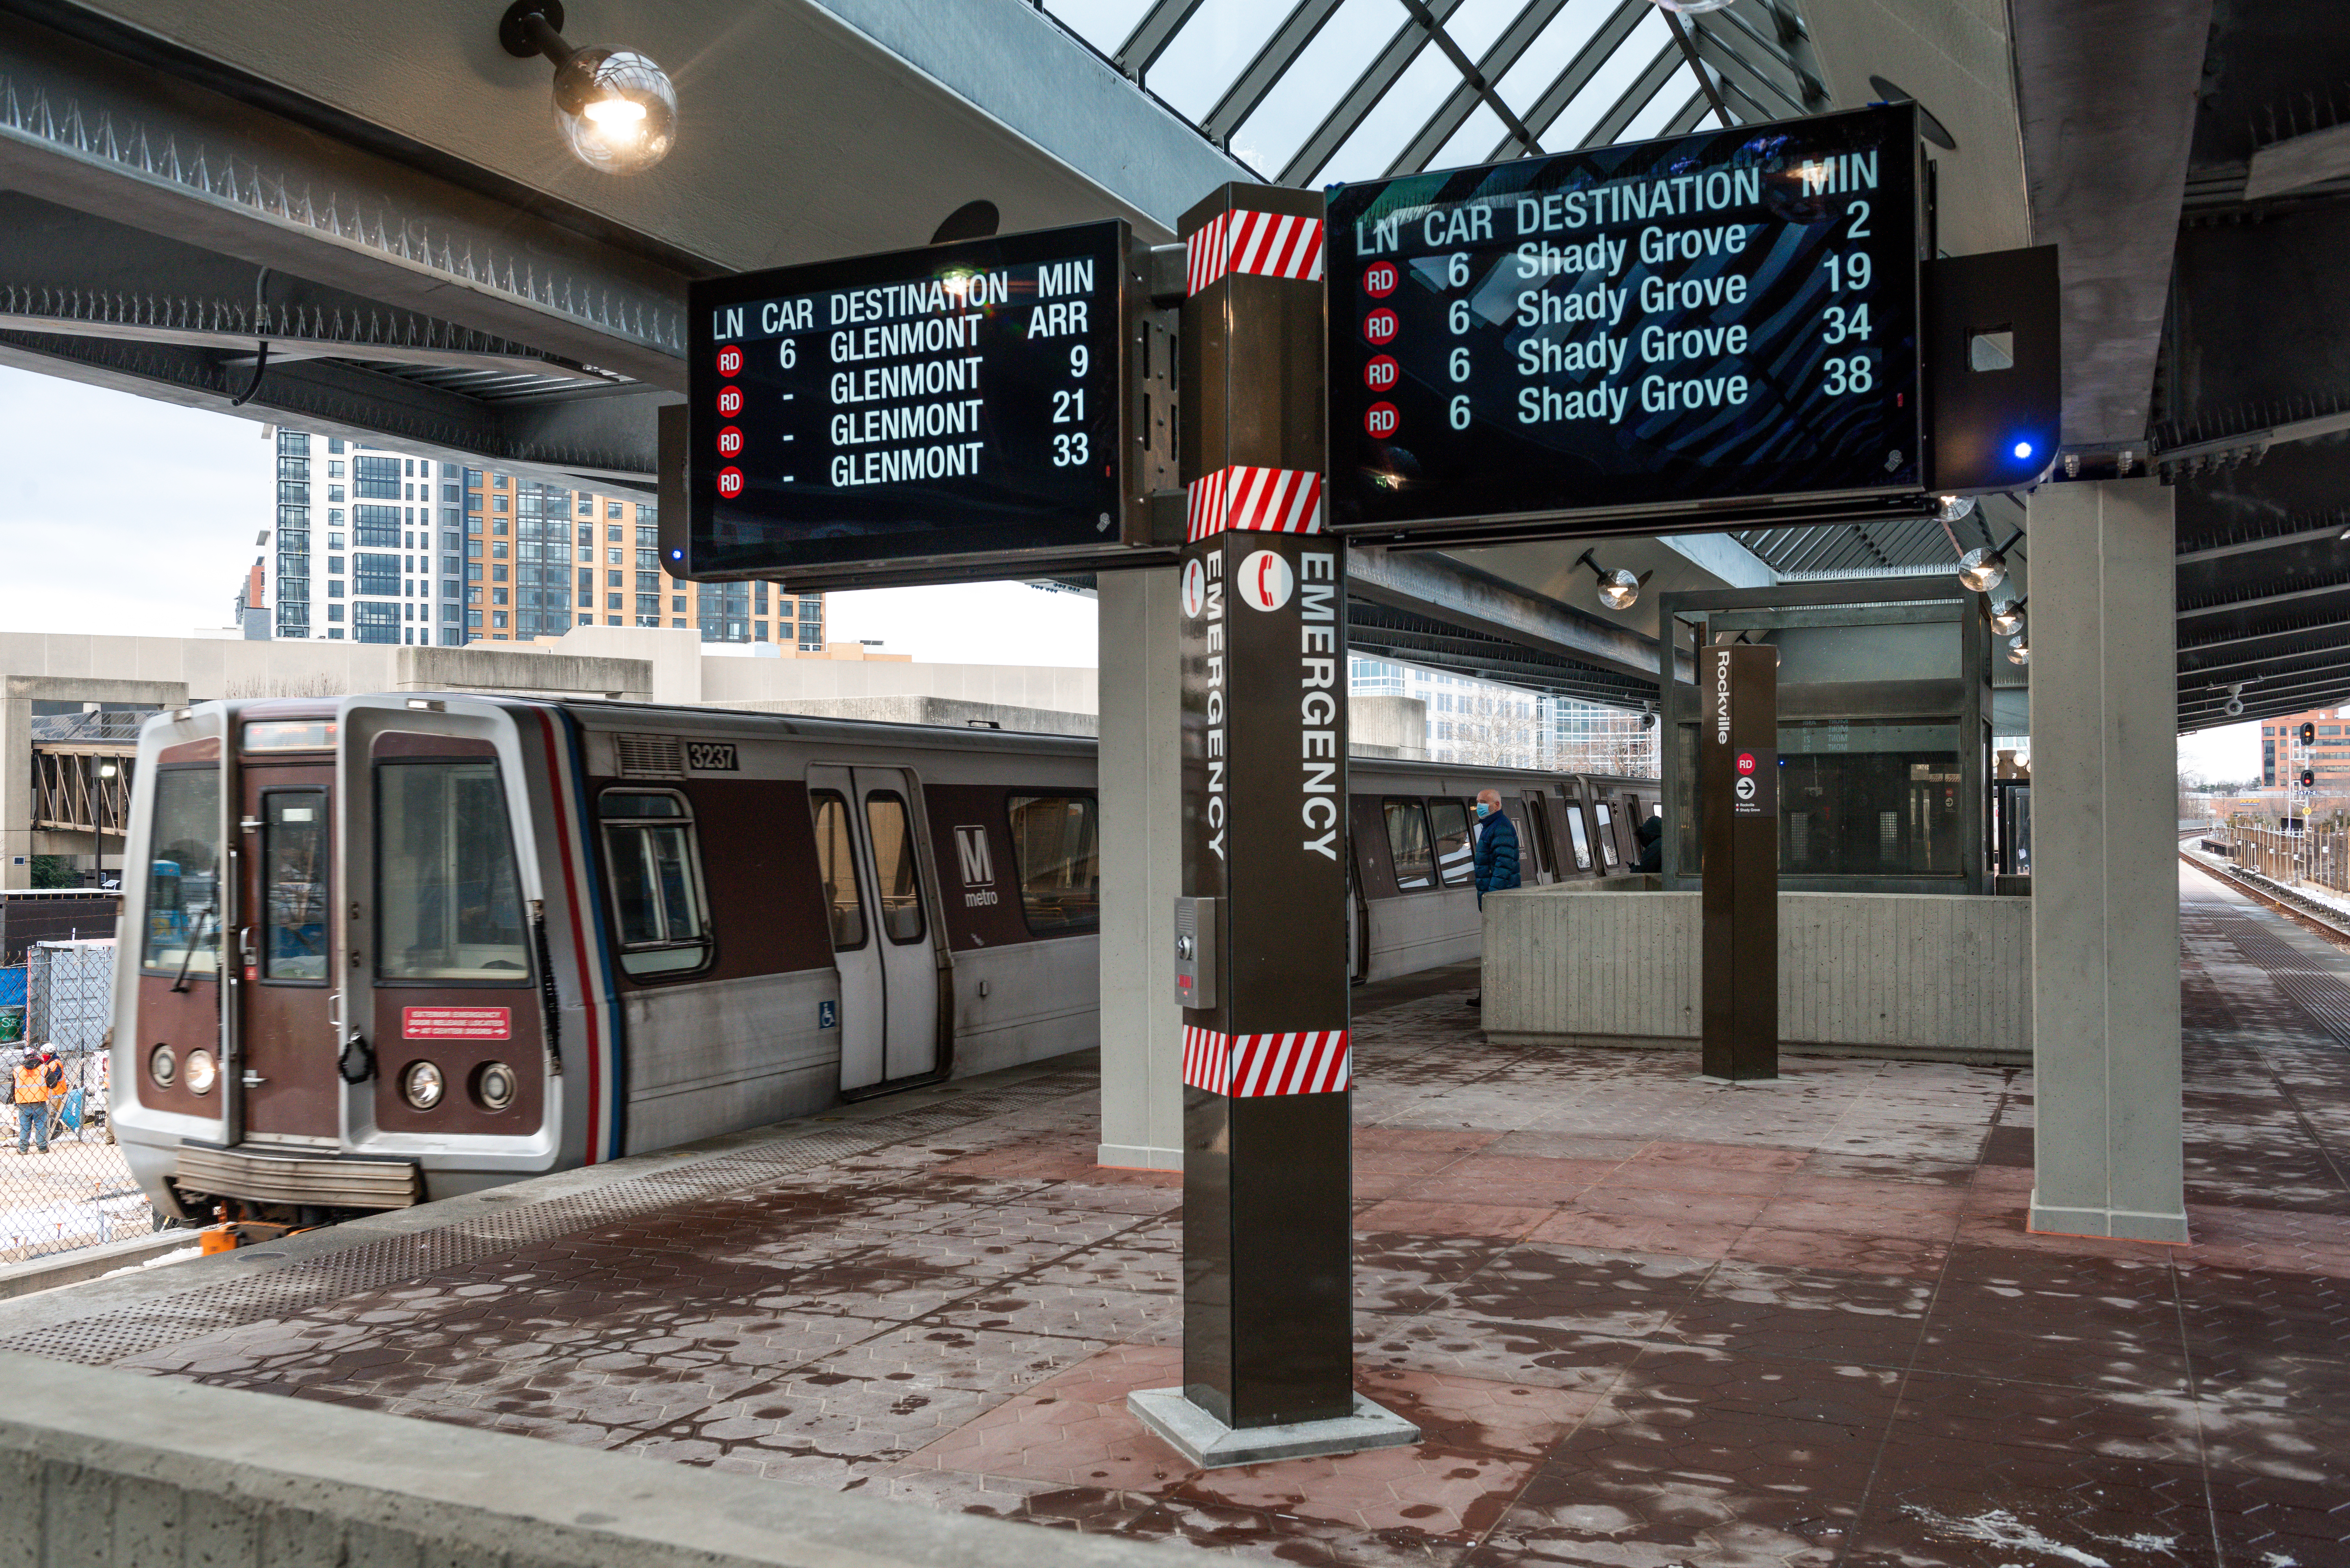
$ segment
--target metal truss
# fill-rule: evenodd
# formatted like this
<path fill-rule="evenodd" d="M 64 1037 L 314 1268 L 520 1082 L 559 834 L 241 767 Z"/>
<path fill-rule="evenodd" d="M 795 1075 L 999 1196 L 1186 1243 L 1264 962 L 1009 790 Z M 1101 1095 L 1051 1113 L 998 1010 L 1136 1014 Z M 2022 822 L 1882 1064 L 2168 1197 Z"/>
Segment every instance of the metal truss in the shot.
<path fill-rule="evenodd" d="M 123 833 L 130 818 L 136 745 L 134 741 L 35 742 L 31 753 L 34 792 L 31 826 L 37 830 L 50 830 Z M 100 769 L 111 763 L 113 774 L 106 777 Z"/>

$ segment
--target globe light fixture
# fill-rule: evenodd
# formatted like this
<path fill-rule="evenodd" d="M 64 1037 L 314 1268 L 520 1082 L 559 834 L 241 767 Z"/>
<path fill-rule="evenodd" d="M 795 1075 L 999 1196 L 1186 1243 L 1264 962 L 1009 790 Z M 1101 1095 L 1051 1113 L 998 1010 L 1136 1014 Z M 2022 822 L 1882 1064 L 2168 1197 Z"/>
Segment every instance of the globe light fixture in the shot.
<path fill-rule="evenodd" d="M 2006 579 L 2007 563 L 2002 552 L 1991 546 L 1981 546 L 1967 551 L 1960 558 L 1958 570 L 1960 582 L 1970 591 L 1987 594 L 1999 587 Z"/>
<path fill-rule="evenodd" d="M 2020 632 L 2009 639 L 2009 650 L 2007 656 L 2010 662 L 2019 665 L 2029 663 L 2030 650 L 2028 640 L 2028 632 Z"/>
<path fill-rule="evenodd" d="M 1735 0 L 1651 0 L 1659 9 L 1684 15 L 1701 14 L 1727 8 Z"/>
<path fill-rule="evenodd" d="M 2020 630 L 2023 624 L 2023 600 L 2002 600 L 1994 604 L 1990 621 L 1991 628 L 1996 635 L 2007 636 Z"/>
<path fill-rule="evenodd" d="M 1936 497 L 1936 519 L 1947 525 L 1957 522 L 1972 514 L 1977 504 L 1976 498 L 1971 496 L 1944 495 Z"/>
<path fill-rule="evenodd" d="M 581 161 L 603 173 L 629 174 L 650 169 L 669 154 L 676 137 L 677 102 L 674 88 L 666 73 L 647 56 L 627 49 L 574 48 L 561 35 L 565 14 L 559 0 L 515 0 L 501 19 L 498 37 L 508 53 L 521 58 L 544 55 L 554 66 L 553 102 L 571 151 Z"/>
<path fill-rule="evenodd" d="M 1589 566 L 1597 580 L 1596 591 L 1600 603 L 1606 607 L 1616 610 L 1628 609 L 1637 604 L 1643 586 L 1652 573 L 1636 575 L 1627 569 L 1605 569 L 1594 559 L 1591 552 L 1587 549 L 1577 558 L 1576 565 Z"/>

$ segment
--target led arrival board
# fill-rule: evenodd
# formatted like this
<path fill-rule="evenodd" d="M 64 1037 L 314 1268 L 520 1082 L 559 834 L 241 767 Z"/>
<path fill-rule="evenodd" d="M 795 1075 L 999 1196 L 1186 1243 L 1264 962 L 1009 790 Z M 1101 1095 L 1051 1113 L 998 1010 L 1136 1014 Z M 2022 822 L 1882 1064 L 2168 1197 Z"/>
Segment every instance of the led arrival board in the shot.
<path fill-rule="evenodd" d="M 1332 188 L 1329 193 L 1331 481 L 1334 527 L 1374 533 L 1382 525 L 1561 514 L 1644 514 L 1651 528 L 1684 514 L 1694 526 L 1760 519 L 1794 497 L 1904 497 L 1922 491 L 1918 357 L 1919 165 L 1913 109 L 1898 106 Z"/>
<path fill-rule="evenodd" d="M 1127 414 L 1121 400 L 1133 244 L 1126 223 L 1108 222 L 740 275 L 691 287 L 687 558 L 670 561 L 671 572 L 698 578 L 776 576 L 808 584 L 881 567 L 952 576 L 959 565 L 998 560 L 1040 565 L 1118 555 L 1131 508 L 1121 501 Z"/>

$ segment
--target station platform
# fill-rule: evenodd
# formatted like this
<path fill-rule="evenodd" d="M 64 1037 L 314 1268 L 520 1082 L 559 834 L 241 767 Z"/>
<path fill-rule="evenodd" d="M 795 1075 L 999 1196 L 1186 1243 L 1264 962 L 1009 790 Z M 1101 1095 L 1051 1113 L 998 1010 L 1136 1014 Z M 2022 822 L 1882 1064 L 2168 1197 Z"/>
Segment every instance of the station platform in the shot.
<path fill-rule="evenodd" d="M 1721 1568 L 1761 1564 L 2319 1567 L 2350 1561 L 2350 956 L 2183 863 L 2189 1246 L 2027 1234 L 2033 1096 L 2028 1069 L 1797 1056 L 1775 1086 L 1712 1085 L 1675 1054 L 1501 1047 L 1482 1040 L 1464 971 L 1360 996 L 1357 1016 L 1357 1345 L 1361 1387 L 1427 1433 L 1419 1448 L 1200 1473 L 1127 1415 L 1128 1391 L 1175 1380 L 1180 1334 L 1179 1178 L 1094 1167 L 1094 1071 L 1081 1056 L 162 1269 L 0 1303 L 0 1349 L 510 1433 L 924 1506 L 1305 1563 Z"/>

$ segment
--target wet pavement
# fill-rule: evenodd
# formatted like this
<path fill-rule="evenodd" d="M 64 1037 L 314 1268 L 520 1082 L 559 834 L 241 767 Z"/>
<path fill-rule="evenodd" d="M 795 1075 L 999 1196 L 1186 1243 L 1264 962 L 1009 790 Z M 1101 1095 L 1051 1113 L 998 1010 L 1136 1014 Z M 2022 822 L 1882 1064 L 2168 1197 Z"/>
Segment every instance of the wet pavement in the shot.
<path fill-rule="evenodd" d="M 1291 1563 L 1721 1568 L 1758 1565 L 2338 1568 L 2350 1551 L 2350 959 L 2192 871 L 2183 871 L 2189 1247 L 2028 1235 L 2032 1075 L 2018 1069 L 1791 1057 L 1780 1085 L 1735 1089 L 1696 1081 L 1691 1056 L 1489 1046 L 1457 992 L 1363 1001 L 1357 1017 L 1357 1343 L 1360 1386 L 1423 1428 L 1418 1448 L 1201 1473 L 1126 1414 L 1127 1392 L 1175 1381 L 1180 1334 L 1178 1179 L 1097 1168 L 1090 1069 L 1056 1066 L 1001 1113 L 536 1240 L 472 1244 L 462 1261 L 347 1293 L 187 1322 L 110 1364 L 148 1371 L 1069 1528 L 1172 1539 Z"/>

